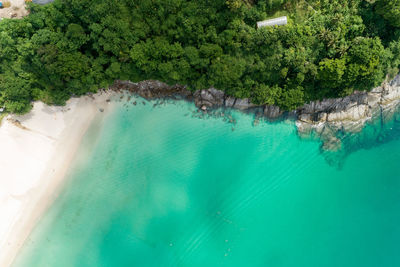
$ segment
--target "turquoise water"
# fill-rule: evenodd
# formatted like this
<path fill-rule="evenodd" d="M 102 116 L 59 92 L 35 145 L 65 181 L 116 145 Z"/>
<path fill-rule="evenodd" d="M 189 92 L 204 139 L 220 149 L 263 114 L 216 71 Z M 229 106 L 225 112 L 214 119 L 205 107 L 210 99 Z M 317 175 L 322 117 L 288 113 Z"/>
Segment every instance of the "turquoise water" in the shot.
<path fill-rule="evenodd" d="M 356 267 L 383 266 L 400 266 L 400 124 L 395 118 L 385 125 L 370 125 L 363 133 L 343 138 L 344 149 L 337 153 L 322 152 L 318 140 L 304 140 L 297 137 L 294 123 L 289 121 L 274 123 L 261 122 L 258 126 L 253 126 L 253 116 L 232 112 L 238 123 L 232 125 L 219 118 L 195 119 L 194 105 L 182 102 L 153 107 L 153 103 L 141 104 L 128 107 L 120 102 L 114 112 L 92 126 L 85 139 L 69 175 L 68 182 L 60 196 L 33 232 L 14 265 L 18 267 L 123 266 L 298 266 Z"/>

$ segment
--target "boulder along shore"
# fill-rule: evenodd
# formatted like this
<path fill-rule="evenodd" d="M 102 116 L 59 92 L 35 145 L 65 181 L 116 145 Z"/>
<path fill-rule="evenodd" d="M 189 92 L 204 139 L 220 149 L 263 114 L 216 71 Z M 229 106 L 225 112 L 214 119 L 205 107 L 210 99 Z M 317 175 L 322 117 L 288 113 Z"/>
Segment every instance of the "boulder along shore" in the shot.
<path fill-rule="evenodd" d="M 247 98 L 241 99 L 226 95 L 223 91 L 213 88 L 198 90 L 194 92 L 187 90 L 186 86 L 178 85 L 170 86 L 163 82 L 152 80 L 147 80 L 136 83 L 129 81 L 116 80 L 110 88 L 112 90 L 127 90 L 147 99 L 157 99 L 162 98 L 181 99 L 194 102 L 196 106 L 204 112 L 219 108 L 228 108 L 237 109 L 243 111 L 253 112 L 270 120 L 276 120 L 288 118 L 293 118 L 296 122 L 298 134 L 302 137 L 306 137 L 311 135 L 315 135 L 320 138 L 323 144 L 323 149 L 330 150 L 338 150 L 341 146 L 341 142 L 338 134 L 345 132 L 352 133 L 360 132 L 368 121 L 380 118 L 384 121 L 395 112 L 400 104 L 400 73 L 393 80 L 383 82 L 381 86 L 375 88 L 370 91 L 356 91 L 352 94 L 348 96 L 340 98 L 325 99 L 311 102 L 293 111 L 287 112 L 281 110 L 278 106 L 268 105 L 257 105 L 253 103 Z"/>

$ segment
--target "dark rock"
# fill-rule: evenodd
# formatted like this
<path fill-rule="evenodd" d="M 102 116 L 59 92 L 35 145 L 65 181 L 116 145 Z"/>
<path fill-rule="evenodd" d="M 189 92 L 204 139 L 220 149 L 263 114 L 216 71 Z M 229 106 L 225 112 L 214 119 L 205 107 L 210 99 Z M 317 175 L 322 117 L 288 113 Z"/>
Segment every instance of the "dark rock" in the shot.
<path fill-rule="evenodd" d="M 298 120 L 296 124 L 300 136 L 314 132 L 318 135 L 323 142 L 323 148 L 329 150 L 336 150 L 340 145 L 340 140 L 337 139 L 341 132 L 352 133 L 361 131 L 367 122 L 382 114 L 382 110 L 393 110 L 389 107 L 396 106 L 400 101 L 400 75 L 397 75 L 391 82 L 385 82 L 380 86 L 373 89 L 369 92 L 361 92 L 357 91 L 350 95 L 342 98 L 330 99 L 326 99 L 319 101 L 314 101 L 309 103 L 298 109 Z"/>
<path fill-rule="evenodd" d="M 187 90 L 184 86 L 174 85 L 176 86 L 170 86 L 166 84 L 159 81 L 151 80 L 143 81 L 138 83 L 134 83 L 129 81 L 123 81 L 117 80 L 111 87 L 111 89 L 126 90 L 137 94 L 144 98 L 149 99 L 172 97 L 181 97 L 185 98 L 191 95 L 191 92 Z"/>
<path fill-rule="evenodd" d="M 400 100 L 400 75 L 397 75 L 392 81 L 383 83 L 382 86 L 373 89 L 369 92 L 362 92 L 356 91 L 351 95 L 341 98 L 317 100 L 306 104 L 296 110 L 284 113 L 278 106 L 268 105 L 260 111 L 263 107 L 253 104 L 249 98 L 239 99 L 231 96 L 227 96 L 223 91 L 213 88 L 205 89 L 192 92 L 188 90 L 185 86 L 177 85 L 170 86 L 159 81 L 151 80 L 144 81 L 137 83 L 117 80 L 110 88 L 117 91 L 126 90 L 137 94 L 147 99 L 165 98 L 193 100 L 199 110 L 204 112 L 210 109 L 222 107 L 240 109 L 238 110 L 260 113 L 268 119 L 275 119 L 282 118 L 285 113 L 285 117 L 291 117 L 297 120 L 296 124 L 300 136 L 310 135 L 313 131 L 323 140 L 327 141 L 323 147 L 333 150 L 340 146 L 340 140 L 337 139 L 337 133 L 341 131 L 360 131 L 364 125 L 366 121 L 371 119 L 376 114 L 381 114 L 382 107 L 392 107 L 393 103 Z M 391 108 L 385 108 L 391 110 Z"/>
<path fill-rule="evenodd" d="M 268 118 L 269 119 L 276 119 L 282 116 L 283 112 L 278 106 L 270 105 L 266 105 L 264 109 L 264 116 Z"/>
<path fill-rule="evenodd" d="M 227 96 L 225 100 L 225 107 L 232 108 L 234 106 L 236 99 L 236 98 L 229 96 Z"/>
<path fill-rule="evenodd" d="M 234 102 L 233 108 L 235 108 L 241 110 L 245 110 L 256 107 L 258 106 L 252 103 L 251 103 L 250 99 L 246 98 L 242 99 L 236 99 L 235 104 Z"/>
<path fill-rule="evenodd" d="M 394 79 L 390 81 L 389 85 L 393 87 L 397 87 L 400 86 L 400 75 L 397 75 Z"/>
<path fill-rule="evenodd" d="M 193 98 L 196 106 L 199 107 L 205 106 L 211 108 L 215 108 L 223 106 L 224 102 L 224 99 L 225 95 L 223 91 L 218 90 L 214 88 L 209 88 L 211 89 L 205 89 L 196 91 L 193 95 Z"/>

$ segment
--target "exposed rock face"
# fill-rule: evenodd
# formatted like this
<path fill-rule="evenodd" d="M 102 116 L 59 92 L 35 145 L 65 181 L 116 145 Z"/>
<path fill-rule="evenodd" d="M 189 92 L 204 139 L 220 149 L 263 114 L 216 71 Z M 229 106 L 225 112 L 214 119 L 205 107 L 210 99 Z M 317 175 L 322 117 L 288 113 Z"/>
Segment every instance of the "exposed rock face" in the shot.
<path fill-rule="evenodd" d="M 194 95 L 194 101 L 196 106 L 199 107 L 206 106 L 204 107 L 211 108 L 220 107 L 224 105 L 224 103 L 225 95 L 223 91 L 218 90 L 214 88 L 209 88 L 211 89 L 200 90 L 196 91 L 193 95 Z"/>
<path fill-rule="evenodd" d="M 164 98 L 171 98 L 193 100 L 196 106 L 202 110 L 213 109 L 222 107 L 233 108 L 241 110 L 247 110 L 258 106 L 254 104 L 248 98 L 242 99 L 227 96 L 223 91 L 212 88 L 200 90 L 193 92 L 187 90 L 185 86 L 178 85 L 170 86 L 160 81 L 150 80 L 134 83 L 130 81 L 124 81 L 118 80 L 109 88 L 116 90 L 127 90 L 135 93 L 147 99 Z"/>
<path fill-rule="evenodd" d="M 327 145 L 329 149 L 337 149 L 335 145 L 340 147 L 340 143 L 333 140 L 338 140 L 337 133 L 341 131 L 346 132 L 358 132 L 362 130 L 366 122 L 383 115 L 388 116 L 393 113 L 396 108 L 400 103 L 400 74 L 389 82 L 385 82 L 380 86 L 368 92 L 356 92 L 349 96 L 335 99 L 327 99 L 320 101 L 316 101 L 305 105 L 298 110 L 299 115 L 296 124 L 298 131 L 300 135 L 308 134 L 314 132 L 322 139 L 324 148 Z"/>
<path fill-rule="evenodd" d="M 127 90 L 135 93 L 139 95 L 144 98 L 149 99 L 164 98 L 166 97 L 184 99 L 191 99 L 192 93 L 183 86 L 179 85 L 170 86 L 162 82 L 153 80 L 148 80 L 137 83 L 134 83 L 130 81 L 122 81 L 118 80 L 109 88 L 116 90 Z"/>
<path fill-rule="evenodd" d="M 249 109 L 252 108 L 257 107 L 257 105 L 251 103 L 251 101 L 247 98 L 243 99 L 237 99 L 232 107 L 236 109 L 243 110 Z"/>
<path fill-rule="evenodd" d="M 277 119 L 283 116 L 283 112 L 278 106 L 270 105 L 266 105 L 264 108 L 264 116 L 269 119 Z"/>
<path fill-rule="evenodd" d="M 241 110 L 247 110 L 258 106 L 254 104 L 248 98 L 242 99 L 232 97 L 226 95 L 223 91 L 212 88 L 208 89 L 201 90 L 194 92 L 194 102 L 197 107 L 201 107 L 205 106 L 209 108 L 218 108 L 220 107 L 233 108 Z"/>
<path fill-rule="evenodd" d="M 300 136 L 305 136 L 315 132 L 321 138 L 325 149 L 334 150 L 340 148 L 340 140 L 337 135 L 340 132 L 356 132 L 361 131 L 366 122 L 378 116 L 390 116 L 396 109 L 400 102 L 400 73 L 391 82 L 385 82 L 380 86 L 368 92 L 354 92 L 352 95 L 341 98 L 331 99 L 326 99 L 309 103 L 294 111 L 285 114 L 279 107 L 271 105 L 261 106 L 253 104 L 249 98 L 241 99 L 226 95 L 223 91 L 212 88 L 200 90 L 193 92 L 189 91 L 185 86 L 179 85 L 170 86 L 162 82 L 151 80 L 144 81 L 137 83 L 117 80 L 111 88 L 117 90 L 128 90 L 148 99 L 165 98 L 192 100 L 198 108 L 205 112 L 210 109 L 221 108 L 221 107 L 238 109 L 244 111 L 262 108 L 264 116 L 269 119 L 277 119 L 281 118 L 285 115 L 293 116 L 296 120 L 296 125 Z"/>

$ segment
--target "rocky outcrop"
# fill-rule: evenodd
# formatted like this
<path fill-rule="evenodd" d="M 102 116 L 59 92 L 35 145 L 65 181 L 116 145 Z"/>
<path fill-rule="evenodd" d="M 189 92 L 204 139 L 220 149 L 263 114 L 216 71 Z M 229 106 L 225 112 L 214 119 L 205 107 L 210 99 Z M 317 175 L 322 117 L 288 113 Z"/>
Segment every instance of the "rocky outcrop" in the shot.
<path fill-rule="evenodd" d="M 200 90 L 196 91 L 193 96 L 194 96 L 194 102 L 196 106 L 204 109 L 205 108 L 215 108 L 219 107 L 224 106 L 225 99 L 225 95 L 223 91 L 218 90 L 214 88 L 209 88 L 211 89 Z"/>
<path fill-rule="evenodd" d="M 212 88 L 208 88 L 210 89 L 205 89 L 194 92 L 194 101 L 196 106 L 204 110 L 207 109 L 213 109 L 223 107 L 228 108 L 232 108 L 242 110 L 246 110 L 257 107 L 259 106 L 251 103 L 250 99 L 246 98 L 242 99 L 233 97 L 226 95 L 223 91 Z"/>
<path fill-rule="evenodd" d="M 170 86 L 162 82 L 151 80 L 144 81 L 137 83 L 117 80 L 111 88 L 115 90 L 127 90 L 137 94 L 147 99 L 166 98 L 193 100 L 196 106 L 204 112 L 214 109 L 221 108 L 231 108 L 244 111 L 255 110 L 258 112 L 262 108 L 262 113 L 266 118 L 275 120 L 287 116 L 294 117 L 299 135 L 304 137 L 315 133 L 323 142 L 324 149 L 334 150 L 340 148 L 340 138 L 338 138 L 338 133 L 343 132 L 356 132 L 361 131 L 367 121 L 371 120 L 378 116 L 384 116 L 388 117 L 396 108 L 400 102 L 400 74 L 389 82 L 385 82 L 380 86 L 368 92 L 355 92 L 351 95 L 342 98 L 326 99 L 309 103 L 292 112 L 284 112 L 279 107 L 271 105 L 261 106 L 252 103 L 250 99 L 246 98 L 242 99 L 226 95 L 223 91 L 213 88 L 198 90 L 194 92 L 181 85 L 176 85 Z"/>
<path fill-rule="evenodd" d="M 271 105 L 267 105 L 264 107 L 264 111 L 263 113 L 265 117 L 269 119 L 273 119 L 274 120 L 279 118 L 282 117 L 282 116 L 284 112 L 277 106 Z"/>
<path fill-rule="evenodd" d="M 389 82 L 385 82 L 380 86 L 368 92 L 356 92 L 349 96 L 333 99 L 327 99 L 320 101 L 316 101 L 305 105 L 298 110 L 298 117 L 296 123 L 297 129 L 300 135 L 303 136 L 314 133 L 322 139 L 324 148 L 334 150 L 340 148 L 340 140 L 337 133 L 346 132 L 358 132 L 362 130 L 367 122 L 376 118 L 384 116 L 389 117 L 400 103 L 400 74 Z"/>
<path fill-rule="evenodd" d="M 136 83 L 129 81 L 124 81 L 118 80 L 109 88 L 115 90 L 126 90 L 137 94 L 147 99 L 166 98 L 173 98 L 178 99 L 193 100 L 196 106 L 204 111 L 223 107 L 226 108 L 232 108 L 242 110 L 248 110 L 257 107 L 259 106 L 254 104 L 247 98 L 243 99 L 227 96 L 223 91 L 213 88 L 198 90 L 194 92 L 190 91 L 184 86 L 178 85 L 170 86 L 162 82 L 153 80 L 148 80 Z M 277 107 L 275 107 L 275 113 Z"/>
<path fill-rule="evenodd" d="M 110 89 L 117 90 L 124 90 L 132 92 L 137 94 L 142 97 L 147 99 L 168 98 L 186 99 L 190 100 L 193 94 L 188 90 L 187 90 L 185 86 L 178 85 L 170 86 L 165 83 L 158 81 L 152 80 L 148 80 L 136 83 L 130 81 L 126 81 L 116 80 Z"/>

